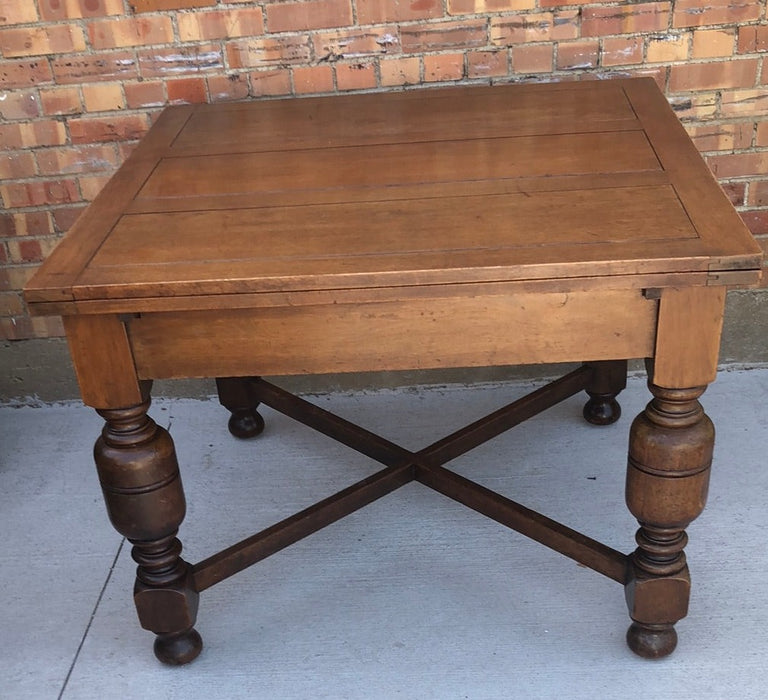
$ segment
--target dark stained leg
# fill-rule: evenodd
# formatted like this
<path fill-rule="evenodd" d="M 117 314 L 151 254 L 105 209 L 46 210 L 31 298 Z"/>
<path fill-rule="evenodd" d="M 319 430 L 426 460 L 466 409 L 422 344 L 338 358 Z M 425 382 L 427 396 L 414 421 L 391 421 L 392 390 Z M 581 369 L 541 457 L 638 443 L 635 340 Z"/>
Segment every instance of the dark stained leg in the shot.
<path fill-rule="evenodd" d="M 616 361 L 603 361 L 586 363 L 593 371 L 593 377 L 586 389 L 590 398 L 584 407 L 583 412 L 584 418 L 590 423 L 596 425 L 608 425 L 617 421 L 621 415 L 621 408 L 615 397 L 626 387 L 627 365 L 626 359 Z"/>
<path fill-rule="evenodd" d="M 641 657 L 654 658 L 665 656 L 674 650 L 678 639 L 673 625 L 687 614 L 691 580 L 683 551 L 688 539 L 684 529 L 702 512 L 706 501 L 714 440 L 714 427 L 698 401 L 705 388 L 665 389 L 648 383 L 654 398 L 631 426 L 626 491 L 627 506 L 641 524 L 636 536 L 638 547 L 630 557 L 628 578 L 625 590 L 632 623 L 627 634 L 628 646 Z"/>
<path fill-rule="evenodd" d="M 142 403 L 131 408 L 97 411 L 107 421 L 94 449 L 95 460 L 110 519 L 115 528 L 133 544 L 132 556 L 138 564 L 134 598 L 141 626 L 157 634 L 154 647 L 157 658 L 166 664 L 181 665 L 193 660 L 202 650 L 202 641 L 194 626 L 198 604 L 198 594 L 193 585 L 190 565 L 181 558 L 181 545 L 176 535 L 185 514 L 185 500 L 173 443 L 170 435 L 147 416 L 149 397 Z"/>
<path fill-rule="evenodd" d="M 264 430 L 264 420 L 257 410 L 260 402 L 255 397 L 250 386 L 250 378 L 244 377 L 216 378 L 217 391 L 220 403 L 232 413 L 228 423 L 229 430 L 232 435 L 241 439 L 249 439 L 257 436 Z"/>

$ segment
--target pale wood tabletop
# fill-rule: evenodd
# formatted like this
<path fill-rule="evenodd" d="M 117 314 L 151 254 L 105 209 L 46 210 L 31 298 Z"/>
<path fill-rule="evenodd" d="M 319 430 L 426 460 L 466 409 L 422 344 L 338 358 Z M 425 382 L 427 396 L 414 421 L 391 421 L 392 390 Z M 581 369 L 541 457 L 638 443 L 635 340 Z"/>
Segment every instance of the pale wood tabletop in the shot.
<path fill-rule="evenodd" d="M 630 79 L 599 82 L 454 88 L 168 108 L 30 282 L 24 294 L 33 314 L 62 314 L 83 400 L 107 421 L 93 453 L 110 517 L 115 528 L 132 542 L 138 569 L 134 596 L 141 625 L 156 634 L 155 653 L 164 663 L 185 664 L 200 654 L 202 639 L 194 627 L 200 591 L 415 480 L 623 584 L 632 622 L 626 639 L 633 652 L 653 658 L 670 654 L 676 645 L 675 623 L 687 615 L 690 581 L 685 555 L 686 528 L 705 508 L 715 432 L 698 399 L 715 377 L 727 288 L 754 285 L 760 276 L 761 250 L 718 185 L 653 80 Z M 184 561 L 176 535 L 187 510 L 172 438 L 148 416 L 151 379 L 215 376 L 220 403 L 230 412 L 229 429 L 238 438 L 257 437 L 265 425 L 257 407 L 265 403 L 383 464 L 381 471 L 195 565 Z M 445 468 L 453 459 L 574 394 L 586 391 L 585 419 L 600 426 L 617 421 L 629 358 L 645 358 L 652 400 L 630 427 L 625 501 L 639 524 L 634 552 L 625 555 Z M 580 368 L 419 451 L 412 452 L 273 386 L 264 375 L 490 366 L 578 361 Z"/>
<path fill-rule="evenodd" d="M 690 273 L 698 274 L 704 284 L 751 284 L 758 277 L 761 251 L 721 191 L 653 81 L 641 79 L 583 83 L 438 89 L 341 97 L 173 107 L 165 111 L 129 161 L 112 180 L 27 287 L 26 300 L 41 312 L 93 312 L 118 308 L 107 300 L 122 300 L 125 311 L 139 308 L 128 299 L 140 299 L 154 310 L 217 305 L 218 295 L 424 285 Z M 649 281 L 636 277 L 637 287 Z"/>

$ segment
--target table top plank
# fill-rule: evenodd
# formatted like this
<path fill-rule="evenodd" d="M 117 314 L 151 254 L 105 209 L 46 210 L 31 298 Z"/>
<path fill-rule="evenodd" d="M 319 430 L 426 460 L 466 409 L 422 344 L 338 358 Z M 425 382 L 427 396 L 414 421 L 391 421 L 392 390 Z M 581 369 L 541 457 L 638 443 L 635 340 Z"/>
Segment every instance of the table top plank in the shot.
<path fill-rule="evenodd" d="M 381 93 L 259 102 L 258 114 L 254 112 L 252 103 L 229 103 L 198 106 L 188 125 L 173 143 L 174 155 L 274 151 L 281 153 L 296 149 L 325 149 L 334 147 L 397 143 L 416 143 L 437 140 L 465 140 L 470 132 L 473 138 L 490 138 L 563 133 L 571 133 L 576 123 L 581 131 L 611 131 L 637 128 L 637 118 L 625 94 L 602 83 L 594 83 L 586 90 L 573 90 L 573 84 L 517 84 L 512 92 L 497 87 L 471 86 L 471 101 L 458 97 L 468 88 L 440 88 L 385 93 L 384 102 Z"/>
<path fill-rule="evenodd" d="M 477 283 L 549 279 L 557 287 L 565 278 L 717 272 L 711 284 L 750 284 L 759 276 L 761 251 L 708 170 L 653 81 L 634 79 L 589 83 L 456 88 L 170 108 L 26 288 L 30 304 L 75 304 L 133 300 L 187 296 L 221 298 L 222 309 L 237 294 Z"/>

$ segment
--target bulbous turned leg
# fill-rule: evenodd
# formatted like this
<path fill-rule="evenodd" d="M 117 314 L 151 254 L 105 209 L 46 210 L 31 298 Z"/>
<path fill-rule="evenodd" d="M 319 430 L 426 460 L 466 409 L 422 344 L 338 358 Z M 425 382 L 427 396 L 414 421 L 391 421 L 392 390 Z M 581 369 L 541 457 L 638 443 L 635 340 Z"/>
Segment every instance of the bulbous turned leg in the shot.
<path fill-rule="evenodd" d="M 626 359 L 617 361 L 605 361 L 585 363 L 593 372 L 593 376 L 586 389 L 589 399 L 583 408 L 583 415 L 587 422 L 596 425 L 608 425 L 617 422 L 621 415 L 621 408 L 615 397 L 626 387 L 627 365 Z"/>
<path fill-rule="evenodd" d="M 141 625 L 156 634 L 155 654 L 163 663 L 179 665 L 193 660 L 202 650 L 202 641 L 194 626 L 198 604 L 198 594 L 194 587 L 190 565 L 181 558 L 182 547 L 176 535 L 185 514 L 185 500 L 173 443 L 169 434 L 146 415 L 150 399 L 133 408 L 98 411 L 107 421 L 94 449 L 95 460 L 110 519 L 115 528 L 133 544 L 132 557 L 138 563 L 134 599 Z"/>
<path fill-rule="evenodd" d="M 706 388 L 666 389 L 649 384 L 654 398 L 631 426 L 626 491 L 627 506 L 641 524 L 636 536 L 637 548 L 630 558 L 625 592 L 632 622 L 627 634 L 627 643 L 634 652 L 646 658 L 657 658 L 671 654 L 677 643 L 676 622 L 686 616 L 690 591 L 690 577 L 684 552 L 687 539 L 685 529 L 703 510 L 706 500 L 714 440 L 714 427 L 697 400 Z"/>
<path fill-rule="evenodd" d="M 228 423 L 228 429 L 233 436 L 242 439 L 249 439 L 257 436 L 263 431 L 265 426 L 263 417 L 258 413 L 259 400 L 254 397 L 249 378 L 229 377 L 216 379 L 217 390 L 220 403 L 232 413 Z"/>

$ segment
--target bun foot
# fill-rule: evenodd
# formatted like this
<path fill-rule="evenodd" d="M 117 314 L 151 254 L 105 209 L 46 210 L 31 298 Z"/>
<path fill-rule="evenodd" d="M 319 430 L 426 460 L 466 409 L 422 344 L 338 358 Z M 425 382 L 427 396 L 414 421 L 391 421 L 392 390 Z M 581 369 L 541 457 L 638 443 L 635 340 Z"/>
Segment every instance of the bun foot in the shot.
<path fill-rule="evenodd" d="M 590 394 L 590 398 L 583 408 L 583 415 L 586 421 L 594 425 L 604 426 L 612 424 L 619 420 L 621 413 L 621 408 L 618 402 L 613 395 Z"/>
<path fill-rule="evenodd" d="M 628 646 L 633 652 L 642 657 L 652 659 L 660 658 L 671 654 L 677 646 L 677 634 L 673 625 L 642 625 L 635 622 L 630 625 L 626 637 Z"/>
<path fill-rule="evenodd" d="M 248 410 L 233 412 L 229 420 L 228 425 L 229 432 L 235 437 L 241 439 L 249 439 L 257 436 L 264 431 L 265 423 L 263 417 L 253 408 Z"/>
<path fill-rule="evenodd" d="M 184 665 L 194 660 L 202 652 L 203 643 L 200 634 L 193 628 L 178 634 L 157 636 L 154 643 L 154 653 L 161 662 L 168 665 Z"/>

